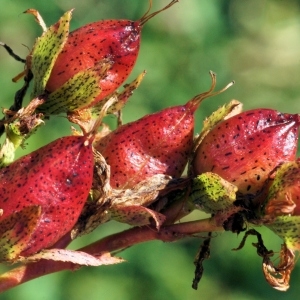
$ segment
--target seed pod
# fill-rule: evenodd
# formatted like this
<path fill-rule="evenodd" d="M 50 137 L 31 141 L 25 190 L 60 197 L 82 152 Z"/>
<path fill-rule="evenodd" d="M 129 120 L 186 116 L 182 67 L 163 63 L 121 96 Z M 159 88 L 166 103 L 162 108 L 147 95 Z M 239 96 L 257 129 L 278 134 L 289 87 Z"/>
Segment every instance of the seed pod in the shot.
<path fill-rule="evenodd" d="M 173 177 L 179 177 L 183 172 L 193 147 L 194 123 L 194 114 L 203 99 L 216 95 L 227 89 L 232 83 L 220 91 L 213 93 L 216 83 L 215 74 L 211 73 L 212 81 L 212 85 L 210 90 L 202 94 L 196 96 L 184 105 L 176 106 L 164 109 L 156 113 L 148 115 L 136 121 L 123 125 L 100 140 L 96 148 L 105 158 L 111 169 L 111 186 L 115 188 L 128 188 L 132 187 L 139 182 L 156 174 L 162 174 L 169 175 Z"/>
<path fill-rule="evenodd" d="M 205 172 L 214 172 L 238 187 L 240 193 L 254 195 L 261 191 L 271 171 L 282 162 L 294 160 L 296 155 L 299 129 L 300 119 L 298 114 L 286 114 L 270 109 L 255 109 L 240 113 L 216 125 L 206 136 L 201 143 L 196 151 L 193 163 L 194 174 L 201 174 Z"/>
<path fill-rule="evenodd" d="M 91 138 L 84 136 L 69 136 L 58 139 L 47 145 L 17 160 L 8 166 L 0 170 L 0 189 L 1 193 L 0 206 L 2 213 L 0 217 L 1 230 L 0 239 L 2 245 L 5 240 L 5 247 L 1 247 L 0 256 L 2 260 L 14 260 L 18 255 L 28 256 L 52 245 L 73 228 L 79 216 L 88 196 L 92 184 L 93 170 L 93 155 Z M 29 231 L 28 235 L 18 242 L 14 243 L 15 237 L 25 231 Z M 21 223 L 17 220 L 25 220 Z"/>
<path fill-rule="evenodd" d="M 116 90 L 126 79 L 131 72 L 135 64 L 139 52 L 142 27 L 147 21 L 160 12 L 170 7 L 178 1 L 172 0 L 167 6 L 162 9 L 151 14 L 146 13 L 142 18 L 136 21 L 126 20 L 104 20 L 91 23 L 81 27 L 70 33 L 66 43 L 63 49 L 58 56 L 46 86 L 47 92 L 54 92 L 72 77 L 80 71 L 93 67 L 100 61 L 108 59 L 112 62 L 112 66 L 107 72 L 106 77 L 100 80 L 99 85 L 101 92 L 89 106 L 92 106 Z"/>

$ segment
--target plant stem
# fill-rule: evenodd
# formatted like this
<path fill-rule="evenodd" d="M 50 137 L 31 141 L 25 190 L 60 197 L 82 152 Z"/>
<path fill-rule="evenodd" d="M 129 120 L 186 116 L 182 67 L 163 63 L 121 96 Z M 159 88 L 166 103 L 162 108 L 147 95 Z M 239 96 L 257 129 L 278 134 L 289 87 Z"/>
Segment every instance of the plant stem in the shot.
<path fill-rule="evenodd" d="M 163 227 L 158 231 L 150 226 L 136 227 L 111 235 L 78 250 L 94 255 L 104 252 L 112 252 L 124 249 L 140 243 L 155 240 L 160 240 L 164 242 L 172 242 L 194 234 L 208 232 L 223 231 L 224 229 L 216 225 L 213 219 L 210 218 L 201 220 L 175 224 Z M 72 263 L 58 261 L 40 260 L 40 261 L 17 267 L 5 273 L 0 276 L 0 293 L 10 289 L 31 280 L 45 275 L 64 270 L 71 270 L 78 269 L 78 266 Z"/>

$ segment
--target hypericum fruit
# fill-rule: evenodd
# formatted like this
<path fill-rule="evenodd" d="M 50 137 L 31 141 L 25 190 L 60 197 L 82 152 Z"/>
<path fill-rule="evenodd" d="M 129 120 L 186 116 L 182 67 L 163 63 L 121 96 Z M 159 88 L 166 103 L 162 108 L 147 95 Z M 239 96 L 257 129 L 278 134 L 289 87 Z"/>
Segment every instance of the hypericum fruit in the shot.
<path fill-rule="evenodd" d="M 160 12 L 170 7 L 179 0 L 172 0 L 167 6 L 162 9 L 151 14 L 146 13 L 142 18 L 136 21 L 126 20 L 104 20 L 91 23 L 77 29 L 70 33 L 66 43 L 63 49 L 58 56 L 46 86 L 47 92 L 52 92 L 56 90 L 60 87 L 72 77 L 80 71 L 93 67 L 102 60 L 108 59 L 112 62 L 112 66 L 107 72 L 107 76 L 98 82 L 102 91 L 88 107 L 92 106 L 116 90 L 126 79 L 131 72 L 135 64 L 139 52 L 141 32 L 143 26 L 147 21 Z"/>
<path fill-rule="evenodd" d="M 299 114 L 291 114 L 281 113 L 275 110 L 269 109 L 253 109 L 236 115 L 216 125 L 206 136 L 201 143 L 196 151 L 193 163 L 194 174 L 201 174 L 205 172 L 214 172 L 238 187 L 240 193 L 253 195 L 261 191 L 267 178 L 272 170 L 282 162 L 294 160 L 296 155 L 300 118 Z"/>
<path fill-rule="evenodd" d="M 194 114 L 203 99 L 216 95 L 227 89 L 232 84 L 230 84 L 220 91 L 213 93 L 216 83 L 215 74 L 211 73 L 212 81 L 211 89 L 207 92 L 196 96 L 184 105 L 170 107 L 156 113 L 148 115 L 136 121 L 123 125 L 100 140 L 99 144 L 95 147 L 105 158 L 111 169 L 111 186 L 115 188 L 130 188 L 139 182 L 156 174 L 162 174 L 169 175 L 173 177 L 179 177 L 183 172 L 193 147 L 194 121 Z"/>
<path fill-rule="evenodd" d="M 1 213 L 0 220 L 0 241 L 1 245 L 0 256 L 2 260 L 12 260 L 19 256 L 28 256 L 40 250 L 51 246 L 70 230 L 76 222 L 87 199 L 92 183 L 94 161 L 92 147 L 92 138 L 88 136 L 67 136 L 56 140 L 49 144 L 17 160 L 8 166 L 0 170 L 0 189 L 1 193 L 0 204 Z M 22 242 L 16 243 L 15 239 L 28 230 L 27 236 L 23 237 L 27 243 Z"/>

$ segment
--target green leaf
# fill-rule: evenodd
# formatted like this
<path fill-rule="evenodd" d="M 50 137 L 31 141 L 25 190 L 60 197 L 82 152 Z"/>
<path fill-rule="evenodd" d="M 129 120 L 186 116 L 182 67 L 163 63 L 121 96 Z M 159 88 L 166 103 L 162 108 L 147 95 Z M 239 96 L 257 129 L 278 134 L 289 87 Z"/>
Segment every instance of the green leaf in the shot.
<path fill-rule="evenodd" d="M 32 94 L 32 99 L 42 94 L 44 94 L 46 85 L 51 73 L 52 69 L 57 57 L 63 48 L 67 40 L 69 33 L 69 25 L 71 17 L 72 9 L 63 15 L 57 23 L 51 26 L 43 33 L 41 37 L 37 38 L 36 42 L 33 48 L 31 55 L 31 64 L 30 68 L 34 76 L 34 84 Z"/>
<path fill-rule="evenodd" d="M 194 150 L 195 149 L 196 149 L 201 142 L 211 129 L 217 125 L 220 122 L 228 118 L 241 112 L 242 110 L 242 103 L 236 100 L 232 100 L 231 102 L 222 106 L 215 111 L 208 117 L 203 121 L 203 127 L 200 133 L 195 142 Z"/>
<path fill-rule="evenodd" d="M 293 216 L 288 215 L 284 216 L 280 216 L 275 218 L 270 224 L 265 225 L 269 228 L 281 238 L 283 239 L 286 244 L 287 248 L 293 250 L 300 250 L 300 216 Z"/>
<path fill-rule="evenodd" d="M 124 89 L 120 92 L 116 92 L 110 95 L 106 98 L 102 100 L 95 104 L 92 108 L 92 113 L 98 115 L 102 108 L 105 103 L 109 98 L 114 97 L 116 98 L 116 102 L 108 109 L 107 113 L 110 114 L 118 113 L 126 104 L 128 100 L 132 95 L 135 90 L 137 89 L 144 77 L 146 73 L 144 70 L 138 77 L 134 79 L 131 83 L 124 85 Z"/>
<path fill-rule="evenodd" d="M 3 220 L 0 221 L 0 261 L 13 261 L 18 258 L 19 255 L 27 246 L 40 218 L 41 210 L 41 206 L 29 206 L 24 208 L 20 211 L 12 214 Z"/>
<path fill-rule="evenodd" d="M 236 199 L 236 194 L 237 190 L 238 190 L 236 186 L 228 182 L 222 178 L 218 175 L 214 173 L 207 172 L 200 175 L 193 179 L 190 196 L 190 200 L 195 204 L 195 207 L 207 213 L 214 214 L 220 211 L 228 209 L 232 207 L 233 203 Z"/>
<path fill-rule="evenodd" d="M 76 74 L 65 83 L 59 88 L 48 96 L 46 102 L 37 109 L 48 114 L 59 114 L 59 113 L 71 111 L 82 108 L 89 105 L 100 93 L 101 89 L 99 85 L 99 81 L 105 77 L 107 71 L 111 66 L 111 61 L 101 61 L 93 67 L 81 71 Z"/>
<path fill-rule="evenodd" d="M 7 137 L 4 142 L 0 150 L 0 168 L 1 168 L 8 165 L 12 162 L 13 162 L 15 155 L 15 144 Z"/>

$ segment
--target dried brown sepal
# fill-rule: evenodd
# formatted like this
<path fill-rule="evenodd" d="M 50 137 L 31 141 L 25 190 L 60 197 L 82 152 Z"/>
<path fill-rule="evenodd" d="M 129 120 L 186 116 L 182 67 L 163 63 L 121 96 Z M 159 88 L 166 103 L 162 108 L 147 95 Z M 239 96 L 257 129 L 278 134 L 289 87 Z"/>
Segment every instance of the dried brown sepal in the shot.
<path fill-rule="evenodd" d="M 131 189 L 117 190 L 113 189 L 112 200 L 112 205 L 121 205 L 125 206 L 134 205 L 139 205 L 148 206 L 157 200 L 157 197 L 171 191 L 175 188 L 173 185 L 173 179 L 169 175 L 158 174 L 148 178 L 137 184 Z"/>
<path fill-rule="evenodd" d="M 117 190 L 113 190 L 111 201 L 112 205 L 109 211 L 111 218 L 121 222 L 136 226 L 139 226 L 151 224 L 153 218 L 156 228 L 159 228 L 165 220 L 165 217 L 161 214 L 153 210 L 146 207 L 157 201 L 160 196 L 166 195 L 167 191 L 172 191 L 174 187 L 172 183 L 170 188 L 168 187 L 172 181 L 172 177 L 161 174 L 157 174 L 140 182 L 131 189 Z"/>
<path fill-rule="evenodd" d="M 36 9 L 28 9 L 22 13 L 32 14 L 34 17 L 36 22 L 41 26 L 43 31 L 45 32 L 47 29 L 47 27 L 43 19 L 39 13 Z"/>
<path fill-rule="evenodd" d="M 92 255 L 88 253 L 84 252 L 65 249 L 58 249 L 52 248 L 54 249 L 46 249 L 39 252 L 31 256 L 24 258 L 19 259 L 20 262 L 27 263 L 32 262 L 36 262 L 40 260 L 49 260 L 55 262 L 55 261 L 68 262 L 75 264 L 74 269 L 75 270 L 79 268 L 79 266 L 92 266 L 109 265 L 124 262 L 122 258 L 111 256 L 111 254 L 107 252 L 104 252 L 97 255 Z"/>
<path fill-rule="evenodd" d="M 119 222 L 128 224 L 134 226 L 154 225 L 158 231 L 167 217 L 155 211 L 140 205 L 133 205 L 125 206 L 117 205 L 110 208 L 109 212 L 112 219 Z"/>
<path fill-rule="evenodd" d="M 264 222 L 267 223 L 272 222 L 277 216 L 288 215 L 292 215 L 296 207 L 295 203 L 288 193 L 284 197 L 276 199 L 273 199 L 273 201 L 269 201 L 265 208 L 265 213 Z"/>
<path fill-rule="evenodd" d="M 112 192 L 109 182 L 110 174 L 110 169 L 102 155 L 94 149 L 94 168 L 93 183 L 91 192 L 92 199 L 89 201 L 87 201 L 79 218 L 76 224 L 71 233 L 72 239 L 82 235 L 90 233 L 92 231 L 100 225 L 106 222 L 110 219 L 110 215 L 108 212 L 108 210 L 112 205 L 110 196 Z"/>
<path fill-rule="evenodd" d="M 208 234 L 208 238 L 205 239 L 199 249 L 194 261 L 195 267 L 196 265 L 195 272 L 195 276 L 193 280 L 192 287 L 192 288 L 196 290 L 198 289 L 198 285 L 202 277 L 204 270 L 203 265 L 203 261 L 210 258 L 210 245 L 212 234 L 210 231 Z"/>
<path fill-rule="evenodd" d="M 274 267 L 273 263 L 268 260 L 263 262 L 263 269 L 264 275 L 268 283 L 274 288 L 280 291 L 285 291 L 289 288 L 289 284 L 291 273 L 294 268 L 295 264 L 295 256 L 293 251 L 287 248 L 286 244 L 283 244 L 281 248 L 280 255 L 280 261 L 278 265 Z"/>
<path fill-rule="evenodd" d="M 8 116 L 12 116 L 12 117 L 2 121 L 1 122 L 0 124 L 7 124 L 11 123 L 17 119 L 21 120 L 25 120 L 28 117 L 33 115 L 37 107 L 44 103 L 45 100 L 46 99 L 41 96 L 36 98 L 35 98 L 32 100 L 30 102 L 26 107 L 20 109 L 16 112 L 12 110 L 10 110 L 4 109 L 4 113 L 8 115 Z"/>
<path fill-rule="evenodd" d="M 130 189 L 121 190 L 111 189 L 109 182 L 110 174 L 110 169 L 102 155 L 98 152 L 95 152 L 94 183 L 93 181 L 92 196 L 93 200 L 87 202 L 76 225 L 72 231 L 72 238 L 86 234 L 92 231 L 100 225 L 112 219 L 127 223 L 131 225 L 140 225 L 151 224 L 153 219 L 156 227 L 159 228 L 163 222 L 165 218 L 150 207 L 151 208 L 145 208 L 165 197 L 168 198 L 168 194 L 172 193 L 175 190 L 182 190 L 186 188 L 190 181 L 188 178 L 174 179 L 166 175 L 158 174 L 141 182 Z"/>
<path fill-rule="evenodd" d="M 291 249 L 287 248 L 286 244 L 282 245 L 280 253 L 280 262 L 276 267 L 270 258 L 273 257 L 274 253 L 272 250 L 268 250 L 264 245 L 262 237 L 260 233 L 253 229 L 246 232 L 239 246 L 232 250 L 240 250 L 245 244 L 246 239 L 250 235 L 255 235 L 257 238 L 257 243 L 252 243 L 253 246 L 257 248 L 257 254 L 263 258 L 263 262 L 262 267 L 265 278 L 270 285 L 274 288 L 280 291 L 286 291 L 289 287 L 290 276 L 293 269 L 295 265 L 295 257 L 294 253 Z"/>
<path fill-rule="evenodd" d="M 76 124 L 80 127 L 83 132 L 88 132 L 89 129 L 91 125 L 91 121 L 92 117 L 91 113 L 89 109 L 82 109 L 80 110 L 76 110 L 67 112 L 67 117 L 70 122 Z"/>
<path fill-rule="evenodd" d="M 24 146 L 25 141 L 37 128 L 39 126 L 44 123 L 42 114 L 36 114 L 35 109 L 45 100 L 36 98 L 31 101 L 27 107 L 19 109 L 18 112 L 7 110 L 3 111 L 10 117 L 2 121 L 3 128 L 5 128 L 6 134 L 6 138 L 0 150 L 0 167 L 5 166 L 10 164 L 14 159 L 15 150 L 20 146 Z"/>
<path fill-rule="evenodd" d="M 293 215 L 297 216 L 299 213 L 298 205 L 300 185 L 300 161 L 299 159 L 296 161 L 292 161 L 286 162 L 280 165 L 276 170 L 273 182 L 270 186 L 267 199 L 265 200 L 263 208 L 264 220 L 266 223 L 274 221 L 275 218 L 279 216 L 286 216 Z"/>

